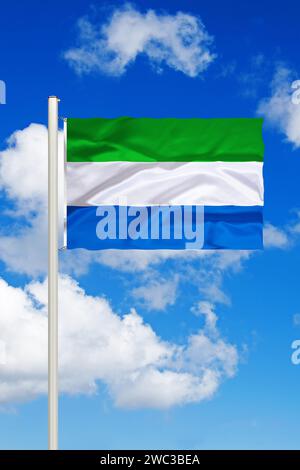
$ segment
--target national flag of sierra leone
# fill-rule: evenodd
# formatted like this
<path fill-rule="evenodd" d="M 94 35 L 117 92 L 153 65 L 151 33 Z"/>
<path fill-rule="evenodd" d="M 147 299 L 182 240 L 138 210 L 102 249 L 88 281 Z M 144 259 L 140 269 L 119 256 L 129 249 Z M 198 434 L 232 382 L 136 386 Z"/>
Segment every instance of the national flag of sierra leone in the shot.
<path fill-rule="evenodd" d="M 120 249 L 183 249 L 187 247 L 207 249 L 261 249 L 263 245 L 262 237 L 263 217 L 263 160 L 262 119 L 177 119 L 169 118 L 159 119 L 122 117 L 113 119 L 67 119 L 67 146 L 66 167 L 67 189 L 67 248 L 84 248 L 94 250 L 115 248 Z"/>

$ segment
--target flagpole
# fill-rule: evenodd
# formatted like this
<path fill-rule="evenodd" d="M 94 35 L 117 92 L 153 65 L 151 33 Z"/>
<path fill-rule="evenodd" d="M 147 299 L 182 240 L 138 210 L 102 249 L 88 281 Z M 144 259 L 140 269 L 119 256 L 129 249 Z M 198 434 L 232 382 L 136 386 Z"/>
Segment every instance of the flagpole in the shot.
<path fill-rule="evenodd" d="M 55 96 L 48 97 L 48 446 L 49 450 L 58 450 L 58 105 L 59 99 Z"/>

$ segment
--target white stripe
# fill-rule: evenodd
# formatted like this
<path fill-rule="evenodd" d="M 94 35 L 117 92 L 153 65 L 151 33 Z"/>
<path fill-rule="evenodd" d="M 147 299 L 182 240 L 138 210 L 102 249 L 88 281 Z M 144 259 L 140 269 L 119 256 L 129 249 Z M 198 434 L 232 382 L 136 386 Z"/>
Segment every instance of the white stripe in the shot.
<path fill-rule="evenodd" d="M 259 162 L 115 162 L 109 162 L 67 163 L 67 197 L 68 205 L 81 206 L 116 205 L 133 205 L 137 206 L 152 205 L 237 205 L 242 206 L 263 205 L 263 178 L 262 174 L 263 164 Z"/>

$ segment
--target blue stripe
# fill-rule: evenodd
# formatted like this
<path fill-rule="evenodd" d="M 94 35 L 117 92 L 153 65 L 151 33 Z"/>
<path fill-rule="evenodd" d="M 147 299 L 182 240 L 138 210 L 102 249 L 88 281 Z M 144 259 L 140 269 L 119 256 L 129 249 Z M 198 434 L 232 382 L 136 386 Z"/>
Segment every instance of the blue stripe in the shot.
<path fill-rule="evenodd" d="M 96 214 L 98 208 L 94 206 L 79 207 L 75 206 L 67 206 L 67 249 L 82 248 L 90 250 L 119 249 L 140 249 L 144 250 L 167 249 L 185 249 L 192 240 L 186 237 L 183 228 L 180 239 L 176 239 L 173 232 L 174 228 L 174 218 L 171 218 L 171 239 L 151 239 L 151 224 L 150 215 L 151 207 L 135 209 L 147 210 L 148 214 L 143 227 L 147 232 L 147 239 L 121 239 L 119 232 L 120 224 L 124 224 L 126 229 L 135 217 L 129 215 L 127 219 L 124 213 L 129 208 L 116 206 L 99 206 L 104 210 L 115 211 L 116 217 L 116 239 L 107 238 L 103 240 L 98 238 L 96 231 L 99 221 L 103 221 L 108 212 L 103 212 L 103 217 Z M 204 206 L 204 240 L 201 246 L 195 246 L 195 248 L 209 249 L 254 250 L 263 248 L 262 228 L 263 224 L 263 208 L 259 206 Z M 191 216 L 191 228 L 196 230 L 196 206 L 184 206 L 184 210 Z M 159 220 L 160 231 L 165 221 Z M 183 211 L 183 206 L 179 206 Z"/>

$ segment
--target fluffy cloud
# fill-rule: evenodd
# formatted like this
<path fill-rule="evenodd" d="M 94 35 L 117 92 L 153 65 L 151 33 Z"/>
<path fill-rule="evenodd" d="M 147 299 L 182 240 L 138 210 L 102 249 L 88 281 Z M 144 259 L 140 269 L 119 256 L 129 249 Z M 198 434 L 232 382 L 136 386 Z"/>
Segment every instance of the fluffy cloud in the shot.
<path fill-rule="evenodd" d="M 174 305 L 176 300 L 176 294 L 179 277 L 174 275 L 173 279 L 167 280 L 163 279 L 146 281 L 146 285 L 140 286 L 133 289 L 131 293 L 134 298 L 140 300 L 143 306 L 149 310 L 156 310 L 160 311 L 165 310 L 167 306 Z"/>
<path fill-rule="evenodd" d="M 211 302 L 205 301 L 200 301 L 197 305 L 193 307 L 192 312 L 197 316 L 203 315 L 205 319 L 205 323 L 209 330 L 213 332 L 216 331 L 217 317 L 217 316 L 214 310 L 214 306 Z"/>
<path fill-rule="evenodd" d="M 269 223 L 267 223 L 264 228 L 264 246 L 267 248 L 279 248 L 283 249 L 289 246 L 290 242 L 290 240 L 288 234 L 284 229 L 276 227 L 273 225 Z"/>
<path fill-rule="evenodd" d="M 135 61 L 138 55 L 142 54 L 147 57 L 152 65 L 159 71 L 166 65 L 191 77 L 195 77 L 204 71 L 216 56 L 209 50 L 213 39 L 208 34 L 199 18 L 179 11 L 176 15 L 159 14 L 152 10 L 142 13 L 129 4 L 123 8 L 116 9 L 110 19 L 102 25 L 95 25 L 86 18 L 80 19 L 78 23 L 79 34 L 78 47 L 71 48 L 64 53 L 64 57 L 78 74 L 88 73 L 92 71 L 96 71 L 110 75 L 118 76 L 125 73 L 129 65 Z"/>
<path fill-rule="evenodd" d="M 278 66 L 271 83 L 271 93 L 269 97 L 263 99 L 259 104 L 257 112 L 264 117 L 269 124 L 285 135 L 287 141 L 293 144 L 295 148 L 300 147 L 300 104 L 295 102 L 292 98 L 293 91 L 292 86 L 294 75 L 292 71 L 281 65 L 282 66 Z"/>
<path fill-rule="evenodd" d="M 291 247 L 298 242 L 300 233 L 300 211 L 295 210 L 293 217 L 288 223 L 281 227 L 277 227 L 269 223 L 266 223 L 264 229 L 264 244 L 265 248 L 271 248 L 286 249 Z"/>
<path fill-rule="evenodd" d="M 13 235 L 3 228 L 0 232 L 0 254 L 1 258 L 11 270 L 30 275 L 36 275 L 44 273 L 47 268 L 47 190 L 48 185 L 47 168 L 47 130 L 45 126 L 38 124 L 32 124 L 26 128 L 14 132 L 7 141 L 7 148 L 0 153 L 0 187 L 6 194 L 13 206 L 5 212 L 12 220 L 14 227 Z M 60 243 L 62 247 L 63 219 L 63 148 L 62 133 L 59 133 L 59 156 L 61 175 L 59 179 L 60 219 Z"/>
<path fill-rule="evenodd" d="M 94 393 L 102 383 L 107 386 L 114 402 L 118 406 L 130 408 L 146 407 L 161 408 L 208 399 L 214 394 L 223 380 L 235 374 L 238 361 L 238 354 L 235 346 L 228 343 L 220 337 L 218 332 L 211 336 L 206 326 L 187 339 L 187 344 L 179 345 L 164 341 L 143 320 L 134 310 L 121 318 L 113 312 L 108 302 L 103 298 L 86 295 L 76 282 L 69 277 L 65 276 L 60 278 L 60 319 L 59 328 L 60 350 L 60 391 L 66 393 Z M 1 278 L 0 283 L 0 338 L 2 346 L 2 357 L 6 359 L 0 364 L 0 404 L 27 400 L 46 393 L 47 387 L 47 281 L 30 283 L 23 289 L 10 286 Z"/>
<path fill-rule="evenodd" d="M 2 188 L 6 191 L 9 198 L 16 201 L 20 213 L 28 215 L 31 212 L 38 210 L 41 204 L 45 207 L 45 188 L 47 188 L 47 130 L 45 126 L 37 124 L 32 124 L 23 130 L 19 130 L 13 133 L 7 141 L 7 149 L 1 152 L 0 181 Z M 25 159 L 22 157 L 26 155 Z"/>

